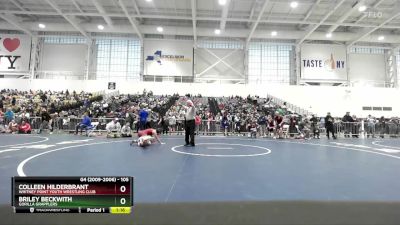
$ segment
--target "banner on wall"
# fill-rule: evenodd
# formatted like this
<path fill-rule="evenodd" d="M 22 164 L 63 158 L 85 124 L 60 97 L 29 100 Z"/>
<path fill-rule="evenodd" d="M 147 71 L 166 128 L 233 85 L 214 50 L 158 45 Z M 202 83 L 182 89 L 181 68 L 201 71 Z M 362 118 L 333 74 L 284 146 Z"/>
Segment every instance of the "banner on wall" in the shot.
<path fill-rule="evenodd" d="M 172 41 L 146 40 L 144 43 L 144 75 L 169 76 L 192 76 L 193 66 L 193 42 L 179 41 Z"/>
<path fill-rule="evenodd" d="M 308 44 L 304 44 L 301 48 L 301 79 L 308 80 L 347 80 L 347 66 L 346 47 L 339 45 Z"/>
<path fill-rule="evenodd" d="M 31 40 L 29 36 L 25 35 L 16 35 L 0 34 L 0 72 L 25 72 L 29 71 L 30 57 L 31 44 Z"/>

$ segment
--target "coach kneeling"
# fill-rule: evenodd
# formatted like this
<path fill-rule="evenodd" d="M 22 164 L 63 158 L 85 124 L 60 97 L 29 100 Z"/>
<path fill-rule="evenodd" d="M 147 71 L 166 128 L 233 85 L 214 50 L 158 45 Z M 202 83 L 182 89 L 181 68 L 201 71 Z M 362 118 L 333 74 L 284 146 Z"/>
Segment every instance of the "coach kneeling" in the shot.
<path fill-rule="evenodd" d="M 195 128 L 195 116 L 196 114 L 194 105 L 192 101 L 188 99 L 187 104 L 187 105 L 185 117 L 185 142 L 186 142 L 185 146 L 195 146 L 194 136 Z"/>

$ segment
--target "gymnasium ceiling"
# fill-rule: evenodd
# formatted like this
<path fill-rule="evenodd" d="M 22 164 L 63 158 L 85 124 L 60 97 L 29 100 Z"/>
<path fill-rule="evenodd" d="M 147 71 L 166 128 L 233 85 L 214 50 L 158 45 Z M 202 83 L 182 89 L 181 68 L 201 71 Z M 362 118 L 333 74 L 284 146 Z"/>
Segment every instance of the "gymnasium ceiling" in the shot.
<path fill-rule="evenodd" d="M 132 34 L 144 38 L 154 36 L 163 37 L 178 37 L 189 39 L 212 38 L 216 37 L 227 38 L 237 38 L 248 41 L 256 39 L 269 39 L 291 41 L 298 43 L 313 41 L 324 41 L 345 43 L 350 46 L 355 44 L 364 43 L 394 47 L 400 46 L 400 0 L 297 0 L 297 7 L 291 7 L 292 0 L 226 0 L 225 5 L 220 5 L 218 0 L 71 0 L 0 0 L 0 30 L 17 30 L 33 35 L 58 32 L 69 33 L 78 33 L 89 38 L 98 33 L 115 34 Z M 359 10 L 361 6 L 367 7 L 363 13 Z M 46 28 L 40 28 L 38 24 L 43 24 Z M 99 24 L 103 26 L 103 30 L 98 29 Z M 164 31 L 160 32 L 158 27 L 162 27 Z M 216 34 L 216 29 L 220 30 L 220 34 Z"/>

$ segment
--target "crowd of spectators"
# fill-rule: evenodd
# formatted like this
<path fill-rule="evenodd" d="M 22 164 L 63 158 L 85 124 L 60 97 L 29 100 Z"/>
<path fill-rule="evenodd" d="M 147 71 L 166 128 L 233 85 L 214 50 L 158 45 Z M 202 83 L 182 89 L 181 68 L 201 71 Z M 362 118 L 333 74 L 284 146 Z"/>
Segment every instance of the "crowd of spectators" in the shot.
<path fill-rule="evenodd" d="M 160 123 L 163 133 L 168 133 L 168 131 L 172 132 L 176 132 L 178 134 L 183 134 L 184 126 L 185 108 L 186 102 L 189 98 L 193 103 L 196 110 L 196 117 L 198 121 L 206 118 L 206 116 L 209 112 L 208 99 L 199 95 L 195 96 L 186 95 L 180 97 L 168 110 L 165 115 L 161 118 Z M 197 122 L 197 126 L 196 129 L 198 133 L 201 124 Z"/>
<path fill-rule="evenodd" d="M 150 127 L 159 129 L 165 134 L 172 133 L 183 134 L 184 126 L 185 104 L 188 99 L 192 100 L 196 109 L 196 134 L 201 133 L 205 135 L 214 135 L 219 132 L 225 135 L 233 134 L 240 135 L 247 133 L 251 137 L 269 137 L 280 138 L 284 137 L 301 138 L 319 137 L 319 132 L 325 130 L 327 134 L 331 133 L 333 138 L 337 138 L 334 133 L 343 132 L 345 137 L 358 137 L 361 127 L 361 120 L 365 120 L 365 130 L 369 138 L 377 134 L 382 137 L 386 134 L 398 135 L 400 131 L 399 118 L 375 118 L 371 116 L 362 119 L 348 113 L 342 118 L 335 118 L 329 115 L 325 117 L 319 117 L 308 115 L 298 115 L 288 108 L 286 103 L 278 104 L 273 99 L 256 96 L 249 96 L 245 98 L 238 96 L 211 98 L 187 95 L 182 97 L 177 94 L 170 96 L 165 95 L 157 96 L 145 90 L 140 94 L 128 95 L 117 94 L 104 99 L 103 95 L 84 92 L 67 91 L 22 91 L 6 89 L 0 91 L 0 133 L 31 133 L 34 128 L 39 134 L 43 130 L 53 131 L 54 129 L 75 130 L 76 134 L 89 128 L 93 128 L 92 123 L 96 123 L 95 129 L 106 130 L 108 135 L 116 132 L 122 136 L 130 136 L 132 131 L 136 131 Z"/>
<path fill-rule="evenodd" d="M 398 117 L 385 118 L 384 116 L 378 117 L 374 117 L 370 115 L 366 118 L 360 118 L 355 115 L 350 115 L 350 112 L 346 112 L 343 118 L 338 118 L 335 122 L 339 125 L 338 130 L 344 133 L 344 138 L 359 138 L 359 135 L 361 128 L 362 121 L 364 121 L 364 129 L 367 135 L 367 138 L 372 137 L 373 139 L 376 135 L 384 139 L 385 134 L 389 134 L 389 136 L 394 137 L 398 136 L 400 132 L 400 118 Z"/>
<path fill-rule="evenodd" d="M 53 118 L 65 115 L 66 117 L 74 115 L 76 109 L 88 107 L 91 101 L 96 101 L 101 100 L 102 96 L 84 92 L 77 93 L 74 91 L 70 93 L 68 90 L 59 92 L 51 91 L 21 91 L 8 89 L 0 90 L 0 132 L 5 133 L 30 133 L 32 129 L 32 126 L 37 126 L 39 132 L 44 128 L 51 130 L 54 128 L 51 125 Z"/>
<path fill-rule="evenodd" d="M 160 120 L 178 97 L 175 95 L 170 96 L 166 95 L 157 96 L 152 93 L 144 90 L 142 94 L 126 95 L 121 95 L 113 96 L 100 102 L 94 102 L 88 110 L 89 117 L 95 118 L 95 122 L 97 123 L 96 128 L 100 130 L 106 130 L 109 137 L 130 136 L 131 134 L 131 130 L 136 132 L 140 129 L 144 129 L 158 126 Z M 85 128 L 89 126 L 81 125 L 86 122 L 83 120 L 74 127 L 76 129 L 82 126 Z M 76 124 L 79 118 L 70 121 L 72 125 Z"/>

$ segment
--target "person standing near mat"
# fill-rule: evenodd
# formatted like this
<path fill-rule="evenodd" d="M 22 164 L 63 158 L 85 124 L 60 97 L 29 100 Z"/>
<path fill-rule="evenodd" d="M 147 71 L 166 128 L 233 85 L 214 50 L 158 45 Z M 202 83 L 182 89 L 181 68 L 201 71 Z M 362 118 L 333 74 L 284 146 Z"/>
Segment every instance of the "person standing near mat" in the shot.
<path fill-rule="evenodd" d="M 195 118 L 196 112 L 195 107 L 192 101 L 191 100 L 187 100 L 187 104 L 185 116 L 185 146 L 195 146 L 194 134 L 195 128 Z"/>
<path fill-rule="evenodd" d="M 333 139 L 336 139 L 334 128 L 334 119 L 331 115 L 330 112 L 328 112 L 326 117 L 325 118 L 325 125 L 327 138 L 330 139 L 329 133 L 333 133 L 332 134 Z"/>

